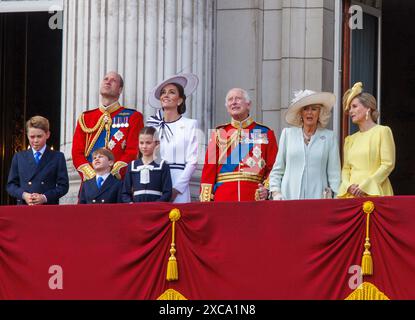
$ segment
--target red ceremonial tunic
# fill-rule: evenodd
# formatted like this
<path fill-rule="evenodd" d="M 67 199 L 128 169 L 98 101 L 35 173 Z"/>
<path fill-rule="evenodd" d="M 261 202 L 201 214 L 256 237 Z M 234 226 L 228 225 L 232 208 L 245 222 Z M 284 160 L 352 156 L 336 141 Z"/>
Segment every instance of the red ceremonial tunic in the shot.
<path fill-rule="evenodd" d="M 102 107 L 89 111 L 84 112 L 79 119 L 75 131 L 73 140 L 72 155 L 74 165 L 80 174 L 83 180 L 91 178 L 95 175 L 91 165 L 92 161 L 92 154 L 95 150 L 105 147 L 114 154 L 115 160 L 112 173 L 119 178 L 123 177 L 125 173 L 127 165 L 131 162 L 137 159 L 138 151 L 138 138 L 140 130 L 144 127 L 142 113 L 135 110 L 125 108 L 116 103 L 106 110 Z"/>
<path fill-rule="evenodd" d="M 242 122 L 233 120 L 228 124 L 217 127 L 210 139 L 201 178 L 201 188 L 200 199 L 202 202 L 207 201 L 253 201 L 257 200 L 256 190 L 258 189 L 258 184 L 267 184 L 267 180 L 275 161 L 278 149 L 275 135 L 273 131 L 267 127 L 257 123 L 250 117 Z"/>

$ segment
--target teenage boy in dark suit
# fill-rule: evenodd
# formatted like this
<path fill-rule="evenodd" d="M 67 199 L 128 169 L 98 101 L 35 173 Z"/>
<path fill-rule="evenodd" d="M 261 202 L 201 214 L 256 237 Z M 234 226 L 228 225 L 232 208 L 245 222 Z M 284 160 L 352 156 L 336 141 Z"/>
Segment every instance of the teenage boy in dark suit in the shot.
<path fill-rule="evenodd" d="M 14 155 L 8 177 L 7 188 L 9 195 L 17 199 L 17 205 L 50 205 L 59 204 L 59 199 L 67 193 L 69 188 L 69 180 L 64 153 L 58 151 L 54 151 L 47 147 L 46 143 L 50 135 L 48 119 L 40 116 L 35 116 L 28 120 L 26 124 L 27 135 L 30 146 L 29 150 L 19 152 Z"/>

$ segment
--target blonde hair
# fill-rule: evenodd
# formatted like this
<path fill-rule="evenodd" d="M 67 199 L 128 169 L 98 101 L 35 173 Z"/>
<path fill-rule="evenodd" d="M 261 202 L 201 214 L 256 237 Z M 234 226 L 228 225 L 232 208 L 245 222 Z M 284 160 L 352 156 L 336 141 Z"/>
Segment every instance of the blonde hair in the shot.
<path fill-rule="evenodd" d="M 28 132 L 30 128 L 40 129 L 47 133 L 48 132 L 49 132 L 50 127 L 48 119 L 45 118 L 41 116 L 35 116 L 31 118 L 26 122 L 26 129 Z"/>
<path fill-rule="evenodd" d="M 378 119 L 380 114 L 378 110 L 377 109 L 377 103 L 376 98 L 372 95 L 366 92 L 363 92 L 356 96 L 356 97 L 363 106 L 371 110 L 371 115 L 373 122 L 377 122 Z"/>
<path fill-rule="evenodd" d="M 328 124 L 331 117 L 331 110 L 322 106 L 320 106 L 320 112 L 319 116 L 318 123 L 320 127 L 325 128 Z"/>

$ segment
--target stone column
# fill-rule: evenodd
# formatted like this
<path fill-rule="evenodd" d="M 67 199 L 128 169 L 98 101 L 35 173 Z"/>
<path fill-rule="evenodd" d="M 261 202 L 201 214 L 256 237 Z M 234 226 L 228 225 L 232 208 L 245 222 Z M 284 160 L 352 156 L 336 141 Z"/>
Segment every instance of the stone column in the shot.
<path fill-rule="evenodd" d="M 223 105 L 226 92 L 233 87 L 242 87 L 248 90 L 253 101 L 252 115 L 258 120 L 274 129 L 278 137 L 283 127 L 287 126 L 284 119 L 287 108 L 292 98 L 293 91 L 307 88 L 315 90 L 333 90 L 334 61 L 334 0 L 249 0 L 239 1 L 217 0 L 216 15 L 217 39 L 215 57 L 215 98 L 216 106 L 213 124 L 220 124 L 229 121 L 229 117 Z"/>
<path fill-rule="evenodd" d="M 159 82 L 171 75 L 181 72 L 191 72 L 199 75 L 200 83 L 196 93 L 189 98 L 187 116 L 197 119 L 203 131 L 211 126 L 210 120 L 212 76 L 211 77 L 213 18 L 214 0 L 70 0 L 64 0 L 64 34 L 63 57 L 62 112 L 61 150 L 65 153 L 70 174 L 71 185 L 69 194 L 62 202 L 75 204 L 80 183 L 79 177 L 72 165 L 71 151 L 73 135 L 77 120 L 82 112 L 99 106 L 99 84 L 105 73 L 112 70 L 118 71 L 124 77 L 125 87 L 121 102 L 124 106 L 136 109 L 143 113 L 146 118 L 155 112 L 147 103 L 147 93 Z"/>
<path fill-rule="evenodd" d="M 282 46 L 281 101 L 282 113 L 285 117 L 286 109 L 289 105 L 293 97 L 293 92 L 298 90 L 307 89 L 318 91 L 333 91 L 334 73 L 334 1 L 324 0 L 306 0 L 290 1 L 284 0 L 282 11 Z M 286 126 L 285 119 L 281 119 L 281 125 Z"/>

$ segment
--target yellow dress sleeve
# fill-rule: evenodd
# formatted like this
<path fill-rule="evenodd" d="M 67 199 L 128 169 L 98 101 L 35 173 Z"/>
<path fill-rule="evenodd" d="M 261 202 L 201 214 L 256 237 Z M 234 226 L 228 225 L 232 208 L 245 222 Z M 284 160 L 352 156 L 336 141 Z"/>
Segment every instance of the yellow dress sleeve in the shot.
<path fill-rule="evenodd" d="M 341 174 L 341 179 L 342 179 L 337 198 L 347 198 L 352 197 L 347 191 L 350 185 L 351 167 L 348 157 L 350 147 L 352 138 L 353 137 L 349 136 L 347 137 L 346 137 L 343 149 L 344 161 Z"/>
<path fill-rule="evenodd" d="M 359 185 L 360 189 L 364 191 L 367 195 L 384 195 L 382 189 L 382 185 L 389 176 L 393 170 L 395 166 L 395 145 L 392 132 L 389 127 L 384 127 L 379 131 L 381 144 L 379 145 L 380 165 L 376 171 Z"/>

